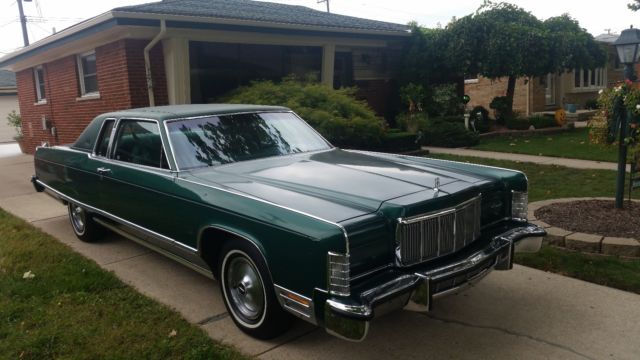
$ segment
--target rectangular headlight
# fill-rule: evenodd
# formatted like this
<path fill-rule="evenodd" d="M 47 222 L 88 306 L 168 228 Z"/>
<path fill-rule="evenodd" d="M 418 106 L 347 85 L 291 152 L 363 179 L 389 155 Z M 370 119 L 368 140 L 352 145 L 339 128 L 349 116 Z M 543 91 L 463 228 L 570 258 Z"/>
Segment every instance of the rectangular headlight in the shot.
<path fill-rule="evenodd" d="M 527 221 L 528 211 L 528 193 L 524 192 L 512 191 L 511 217 L 513 220 L 520 221 Z"/>
<path fill-rule="evenodd" d="M 327 257 L 328 281 L 328 289 L 330 294 L 341 296 L 350 296 L 350 268 L 349 256 L 347 255 L 330 252 L 328 252 Z"/>

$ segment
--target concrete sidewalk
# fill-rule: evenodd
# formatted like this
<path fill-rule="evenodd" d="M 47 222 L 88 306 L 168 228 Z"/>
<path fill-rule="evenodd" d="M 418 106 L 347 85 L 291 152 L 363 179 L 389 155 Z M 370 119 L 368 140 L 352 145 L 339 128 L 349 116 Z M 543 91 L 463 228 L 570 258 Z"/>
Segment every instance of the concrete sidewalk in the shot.
<path fill-rule="evenodd" d="M 28 181 L 33 171 L 32 157 L 21 155 L 0 159 L 0 207 L 25 219 L 110 271 L 143 293 L 175 309 L 189 321 L 205 330 L 212 338 L 234 346 L 246 354 L 266 359 L 422 359 L 426 358 L 511 359 L 637 359 L 640 352 L 640 296 L 520 266 L 511 271 L 493 273 L 477 286 L 465 292 L 438 301 L 433 312 L 427 316 L 401 311 L 374 321 L 368 339 L 362 343 L 349 343 L 328 335 L 320 329 L 299 321 L 286 335 L 271 341 L 260 341 L 247 337 L 236 328 L 226 312 L 216 283 L 184 267 L 116 235 L 112 235 L 100 243 L 88 244 L 78 241 L 72 233 L 66 214 L 66 208 L 43 194 L 35 192 Z"/>
<path fill-rule="evenodd" d="M 534 163 L 546 165 L 555 165 L 579 169 L 617 170 L 617 163 L 585 160 L 533 155 L 520 154 L 478 150 L 461 148 L 422 147 L 423 150 L 427 150 L 433 154 L 446 154 L 462 156 L 477 157 L 494 159 Z M 627 172 L 631 168 L 627 165 Z"/>

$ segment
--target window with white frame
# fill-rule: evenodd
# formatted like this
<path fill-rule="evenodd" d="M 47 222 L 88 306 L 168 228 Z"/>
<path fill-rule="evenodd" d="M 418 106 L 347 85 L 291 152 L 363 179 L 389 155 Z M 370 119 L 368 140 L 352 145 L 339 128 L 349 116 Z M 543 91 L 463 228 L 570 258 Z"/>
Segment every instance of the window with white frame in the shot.
<path fill-rule="evenodd" d="M 593 70 L 583 69 L 576 69 L 574 72 L 574 89 L 580 90 L 599 89 L 606 87 L 606 72 L 605 68 L 598 68 Z"/>
<path fill-rule="evenodd" d="M 41 102 L 46 101 L 45 83 L 44 76 L 44 70 L 42 66 L 37 66 L 34 70 L 34 79 L 36 94 L 36 101 Z"/>
<path fill-rule="evenodd" d="M 96 57 L 94 51 L 86 53 L 77 56 L 77 62 L 79 78 L 80 92 L 82 96 L 99 94 L 97 76 Z"/>

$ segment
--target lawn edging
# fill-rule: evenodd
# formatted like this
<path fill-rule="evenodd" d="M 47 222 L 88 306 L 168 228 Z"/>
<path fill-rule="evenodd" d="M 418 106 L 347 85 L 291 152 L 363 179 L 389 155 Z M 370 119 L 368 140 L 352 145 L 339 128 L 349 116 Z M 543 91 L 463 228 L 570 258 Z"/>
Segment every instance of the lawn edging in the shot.
<path fill-rule="evenodd" d="M 573 232 L 557 227 L 551 225 L 539 220 L 535 216 L 535 211 L 543 207 L 556 203 L 561 203 L 585 200 L 614 200 L 613 198 L 603 197 L 585 197 L 581 198 L 566 198 L 545 200 L 534 202 L 529 204 L 528 213 L 528 217 L 531 222 L 544 228 L 548 232 L 543 241 L 547 244 L 566 248 L 572 250 L 587 253 L 633 258 L 640 258 L 640 240 L 631 238 L 608 237 L 595 234 L 591 234 L 579 232 Z"/>

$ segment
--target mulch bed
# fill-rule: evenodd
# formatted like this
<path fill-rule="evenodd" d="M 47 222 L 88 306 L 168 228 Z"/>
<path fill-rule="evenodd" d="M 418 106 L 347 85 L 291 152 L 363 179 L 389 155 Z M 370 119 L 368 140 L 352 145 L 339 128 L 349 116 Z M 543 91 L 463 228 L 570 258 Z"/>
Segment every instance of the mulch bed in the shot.
<path fill-rule="evenodd" d="M 536 218 L 550 225 L 570 231 L 614 237 L 620 237 L 640 239 L 640 203 L 636 202 L 629 204 L 628 200 L 624 202 L 624 210 L 616 209 L 614 201 L 610 200 L 582 200 L 578 201 L 552 204 L 541 208 L 535 211 Z"/>

